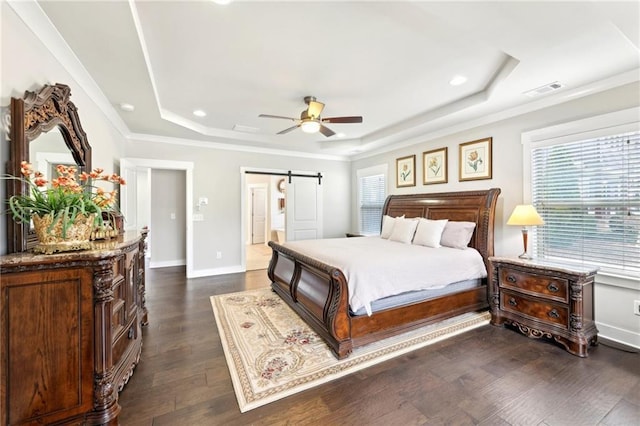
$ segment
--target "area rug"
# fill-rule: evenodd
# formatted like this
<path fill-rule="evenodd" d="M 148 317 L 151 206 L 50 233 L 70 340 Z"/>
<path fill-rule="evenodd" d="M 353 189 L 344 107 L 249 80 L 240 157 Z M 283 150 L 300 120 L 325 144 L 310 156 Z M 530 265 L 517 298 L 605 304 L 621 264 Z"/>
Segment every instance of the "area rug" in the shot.
<path fill-rule="evenodd" d="M 320 337 L 307 326 L 305 322 L 274 293 L 269 288 L 214 296 L 210 298 L 226 359 L 240 410 L 244 412 L 349 374 L 381 362 L 489 323 L 490 316 L 488 312 L 466 314 L 358 348 L 345 360 L 337 360 L 329 348 Z"/>

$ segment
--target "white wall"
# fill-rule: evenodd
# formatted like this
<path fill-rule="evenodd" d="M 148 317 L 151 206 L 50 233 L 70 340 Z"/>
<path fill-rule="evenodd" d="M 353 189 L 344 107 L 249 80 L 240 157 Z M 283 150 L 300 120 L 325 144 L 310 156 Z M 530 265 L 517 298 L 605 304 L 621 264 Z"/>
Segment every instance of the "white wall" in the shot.
<path fill-rule="evenodd" d="M 640 83 L 632 83 L 596 94 L 501 121 L 438 138 L 424 137 L 424 141 L 395 151 L 359 159 L 352 162 L 352 187 L 351 191 L 353 203 L 351 223 L 353 229 L 357 229 L 357 187 L 356 170 L 379 164 L 389 164 L 388 193 L 393 194 L 471 190 L 495 187 L 501 188 L 502 192 L 497 204 L 495 236 L 495 255 L 500 256 L 516 256 L 522 252 L 522 239 L 520 227 L 509 226 L 505 224 L 515 205 L 523 203 L 523 174 L 522 170 L 523 148 L 521 142 L 521 133 L 562 123 L 591 117 L 640 105 Z M 604 278 L 600 277 L 596 279 L 595 296 L 595 317 L 601 336 L 640 348 L 640 318 L 632 313 L 633 300 L 640 300 L 640 280 L 626 280 L 621 283 L 604 282 Z M 493 178 L 489 180 L 458 182 L 458 144 L 486 137 L 493 137 Z M 422 152 L 448 146 L 448 184 L 422 185 Z M 395 187 L 395 159 L 416 154 L 416 166 L 417 186 L 399 189 Z"/>
<path fill-rule="evenodd" d="M 350 171 L 350 162 L 334 161 L 278 155 L 229 151 L 204 147 L 195 144 L 188 147 L 166 143 L 133 140 L 126 145 L 126 157 L 153 159 L 171 159 L 175 161 L 189 161 L 194 163 L 193 176 L 193 197 L 195 201 L 202 196 L 209 198 L 209 204 L 200 211 L 203 216 L 203 221 L 193 222 L 193 266 L 194 276 L 201 276 L 241 271 L 242 260 L 242 250 L 244 242 L 241 237 L 242 224 L 241 197 L 241 169 L 300 170 L 323 174 L 322 186 L 324 200 L 323 221 L 324 237 L 342 236 L 349 228 L 351 214 Z M 210 253 L 222 252 L 222 258 L 218 259 Z"/>

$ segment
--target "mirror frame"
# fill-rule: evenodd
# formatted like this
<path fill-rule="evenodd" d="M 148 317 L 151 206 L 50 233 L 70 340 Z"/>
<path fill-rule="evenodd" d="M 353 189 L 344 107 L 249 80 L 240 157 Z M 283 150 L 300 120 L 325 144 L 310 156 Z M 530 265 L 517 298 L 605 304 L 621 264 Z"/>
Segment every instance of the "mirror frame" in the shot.
<path fill-rule="evenodd" d="M 20 176 L 21 162 L 26 161 L 31 162 L 28 145 L 40 135 L 58 127 L 64 140 L 80 171 L 91 171 L 91 149 L 86 134 L 82 128 L 76 107 L 70 100 L 70 88 L 66 85 L 58 83 L 54 85 L 46 85 L 37 92 L 26 91 L 23 98 L 11 98 L 11 124 L 9 136 L 10 149 L 9 160 L 6 165 L 6 173 L 15 176 Z M 7 249 L 9 253 L 27 251 L 37 244 L 37 238 L 29 223 L 24 224 L 14 221 L 11 214 L 7 214 Z M 26 194 L 29 190 L 25 183 L 15 180 L 7 180 L 7 199 L 16 194 Z"/>

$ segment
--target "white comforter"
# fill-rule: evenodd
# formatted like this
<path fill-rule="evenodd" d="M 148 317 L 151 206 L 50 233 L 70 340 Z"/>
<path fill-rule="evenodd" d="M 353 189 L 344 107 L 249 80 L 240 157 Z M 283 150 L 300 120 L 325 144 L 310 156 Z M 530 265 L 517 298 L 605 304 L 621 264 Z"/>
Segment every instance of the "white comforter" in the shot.
<path fill-rule="evenodd" d="M 377 237 L 356 237 L 286 242 L 284 245 L 298 252 L 319 260 L 324 263 L 338 268 L 344 273 L 348 283 L 350 308 L 354 311 L 364 307 L 367 313 L 371 316 L 371 301 L 409 291 L 442 288 L 449 284 L 460 281 L 487 277 L 487 272 L 483 260 L 479 252 L 471 247 L 463 250 L 444 247 L 434 248 L 391 241 Z"/>

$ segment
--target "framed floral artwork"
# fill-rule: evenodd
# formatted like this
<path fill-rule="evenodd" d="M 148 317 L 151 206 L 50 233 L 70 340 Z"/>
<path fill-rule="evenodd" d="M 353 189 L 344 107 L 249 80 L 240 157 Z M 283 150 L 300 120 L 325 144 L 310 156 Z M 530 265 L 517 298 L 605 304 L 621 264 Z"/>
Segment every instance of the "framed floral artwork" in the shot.
<path fill-rule="evenodd" d="M 423 183 L 426 185 L 431 184 L 448 183 L 447 158 L 447 147 L 429 151 L 423 153 Z"/>
<path fill-rule="evenodd" d="M 416 156 L 414 155 L 400 158 L 396 159 L 396 186 L 401 187 L 416 186 L 415 171 L 415 166 Z"/>
<path fill-rule="evenodd" d="M 466 181 L 488 179 L 492 179 L 492 137 L 487 138 L 465 143 L 459 144 L 459 181 Z"/>

